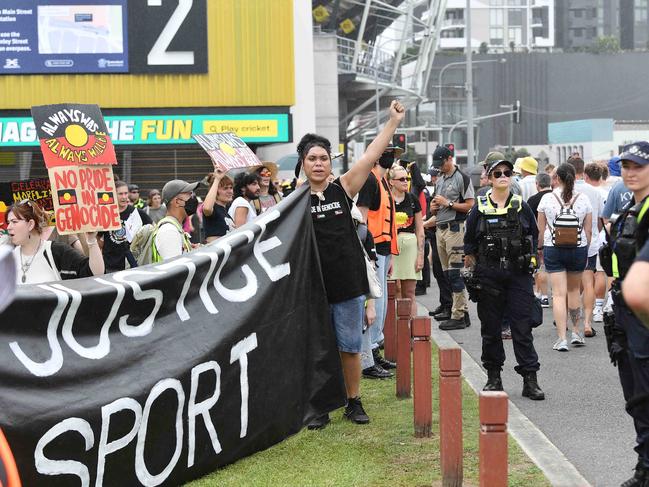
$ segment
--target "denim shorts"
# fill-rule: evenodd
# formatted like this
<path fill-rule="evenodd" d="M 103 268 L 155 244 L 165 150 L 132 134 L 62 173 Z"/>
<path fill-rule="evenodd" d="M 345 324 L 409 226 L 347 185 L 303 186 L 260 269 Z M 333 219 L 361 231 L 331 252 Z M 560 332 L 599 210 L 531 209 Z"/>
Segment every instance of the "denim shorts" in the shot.
<path fill-rule="evenodd" d="M 596 255 L 590 256 L 587 258 L 587 262 L 585 270 L 596 272 L 597 264 L 598 254 L 594 254 Z"/>
<path fill-rule="evenodd" d="M 360 296 L 344 301 L 329 305 L 331 319 L 336 335 L 338 350 L 342 352 L 353 353 L 360 353 L 362 348 L 362 330 L 364 321 L 365 301 L 365 296 Z"/>
<path fill-rule="evenodd" d="M 543 252 L 545 268 L 547 273 L 564 272 L 582 272 L 585 270 L 588 258 L 588 247 L 584 246 L 572 248 L 562 248 L 551 246 L 544 246 Z"/>

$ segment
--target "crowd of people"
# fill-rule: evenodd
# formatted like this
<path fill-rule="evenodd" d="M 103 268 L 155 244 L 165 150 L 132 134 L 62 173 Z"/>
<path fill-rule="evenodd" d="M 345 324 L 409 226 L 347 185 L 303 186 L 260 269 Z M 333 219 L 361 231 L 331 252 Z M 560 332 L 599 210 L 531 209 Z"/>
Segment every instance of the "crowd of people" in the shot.
<path fill-rule="evenodd" d="M 168 181 L 161 190 L 149 189 L 145 199 L 141 197 L 139 186 L 118 179 L 115 184 L 120 221 L 120 228 L 108 231 L 63 235 L 59 235 L 55 228 L 48 225 L 51 218 L 36 202 L 25 200 L 16 203 L 7 209 L 7 243 L 12 244 L 17 268 L 17 285 L 30 284 L 116 272 L 146 263 L 159 262 L 190 251 L 198 245 L 209 243 L 250 221 L 283 199 L 277 179 L 277 165 L 272 162 L 264 162 L 260 166 L 238 173 L 234 179 L 218 169 L 207 175 L 204 181 L 191 183 L 181 180 Z M 154 233 L 148 261 L 139 259 L 134 247 L 142 244 L 153 231 Z M 208 188 L 203 201 L 196 194 L 201 183 Z"/>
<path fill-rule="evenodd" d="M 380 379 L 392 377 L 396 364 L 382 357 L 383 327 L 386 315 L 388 278 L 397 282 L 398 296 L 412 299 L 412 316 L 416 315 L 416 295 L 425 294 L 433 278 L 439 290 L 439 307 L 430 312 L 442 330 L 461 330 L 471 326 L 467 300 L 475 301 L 481 326 L 482 362 L 488 376 L 484 390 L 503 390 L 501 373 L 505 360 L 503 340 L 512 339 L 517 371 L 523 378 L 522 395 L 536 401 L 546 398 L 536 378 L 540 367 L 532 330 L 542 322 L 543 308 L 551 307 L 557 339 L 550 347 L 559 352 L 585 346 L 603 321 L 611 358 L 618 365 L 624 394 L 636 424 L 639 460 L 635 476 L 624 486 L 649 485 L 649 301 L 645 296 L 649 281 L 649 142 L 636 142 L 606 162 L 585 162 L 580 154 L 572 154 L 565 163 L 541 166 L 532 156 L 510 162 L 501 152 L 490 152 L 483 161 L 479 187 L 457 166 L 452 149 L 439 145 L 432 155 L 432 165 L 424 175 L 400 148 L 389 144 L 406 111 L 399 102 L 393 101 L 384 128 L 345 174 L 336 178 L 332 173 L 331 143 L 316 134 L 306 134 L 299 143 L 295 176 L 310 187 L 310 207 L 330 316 L 340 355 L 347 397 L 344 416 L 357 425 L 370 421 L 360 399 L 361 378 Z M 283 187 L 277 180 L 277 166 L 271 161 L 232 176 L 217 169 L 205 178 L 206 195 L 202 201 L 196 195 L 201 182 L 168 181 L 161 190 L 151 189 L 143 200 L 137 185 L 117 180 L 116 190 L 121 226 L 116 230 L 61 236 L 47 226 L 47 214 L 35 203 L 26 199 L 11 206 L 7 211 L 8 232 L 14 255 L 17 285 L 100 275 L 179 256 L 201 244 L 208 244 L 249 222 L 281 201 Z M 144 261 L 135 244 L 150 236 L 152 254 Z M 330 420 L 327 414 L 312 419 L 309 429 L 323 429 Z"/>

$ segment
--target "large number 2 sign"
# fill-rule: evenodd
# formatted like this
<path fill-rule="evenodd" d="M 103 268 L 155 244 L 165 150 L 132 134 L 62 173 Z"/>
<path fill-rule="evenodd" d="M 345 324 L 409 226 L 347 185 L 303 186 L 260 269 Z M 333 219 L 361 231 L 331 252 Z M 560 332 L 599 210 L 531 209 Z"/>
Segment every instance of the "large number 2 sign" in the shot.
<path fill-rule="evenodd" d="M 147 58 L 147 65 L 194 65 L 194 51 L 167 51 L 167 50 L 173 39 L 180 29 L 185 19 L 192 8 L 193 0 L 178 0 L 178 5 L 153 46 L 149 52 Z M 148 6 L 162 6 L 162 0 L 148 0 Z"/>
<path fill-rule="evenodd" d="M 129 22 L 129 73 L 207 73 L 207 0 L 130 0 L 128 4 Z"/>

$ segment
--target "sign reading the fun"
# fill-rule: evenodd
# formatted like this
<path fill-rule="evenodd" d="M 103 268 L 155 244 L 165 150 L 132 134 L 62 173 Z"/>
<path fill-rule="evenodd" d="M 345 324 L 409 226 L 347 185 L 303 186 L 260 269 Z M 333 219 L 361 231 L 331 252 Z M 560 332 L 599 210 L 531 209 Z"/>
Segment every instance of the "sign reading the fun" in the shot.
<path fill-rule="evenodd" d="M 194 138 L 208 154 L 212 160 L 215 168 L 219 168 L 225 171 L 237 168 L 243 168 L 262 165 L 253 151 L 234 133 L 228 132 L 226 133 L 213 133 L 194 135 Z"/>
<path fill-rule="evenodd" d="M 50 180 L 52 184 L 52 198 L 54 205 L 54 213 L 57 230 L 61 235 L 98 230 L 116 230 L 121 228 L 119 213 L 112 169 L 110 165 L 102 166 L 76 166 L 54 167 L 48 169 Z"/>
<path fill-rule="evenodd" d="M 95 105 L 69 104 L 34 106 L 31 110 L 45 163 L 48 168 L 72 165 L 117 164 L 115 151 L 99 107 Z"/>

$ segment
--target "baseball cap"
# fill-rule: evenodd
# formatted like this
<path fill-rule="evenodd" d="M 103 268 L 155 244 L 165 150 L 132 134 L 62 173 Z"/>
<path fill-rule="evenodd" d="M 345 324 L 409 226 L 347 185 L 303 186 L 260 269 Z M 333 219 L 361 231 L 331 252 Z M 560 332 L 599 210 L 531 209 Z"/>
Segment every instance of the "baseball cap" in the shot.
<path fill-rule="evenodd" d="M 643 141 L 639 141 L 628 145 L 624 148 L 624 150 L 620 156 L 620 161 L 628 160 L 636 163 L 641 165 L 645 165 L 649 164 L 649 142 Z"/>
<path fill-rule="evenodd" d="M 443 165 L 443 161 L 448 158 L 452 156 L 452 152 L 447 147 L 443 146 L 437 146 L 433 154 L 433 160 L 432 164 L 434 168 L 439 168 Z"/>
<path fill-rule="evenodd" d="M 520 159 L 519 165 L 520 169 L 536 175 L 538 171 L 538 162 L 532 156 L 528 156 Z"/>
<path fill-rule="evenodd" d="M 404 152 L 403 148 L 402 148 L 398 146 L 390 146 L 386 147 L 383 153 L 385 154 L 388 153 L 394 153 L 394 158 L 399 158 Z"/>
<path fill-rule="evenodd" d="M 164 203 L 168 203 L 168 202 L 179 194 L 184 193 L 188 193 L 193 192 L 200 183 L 200 182 L 189 183 L 183 180 L 176 179 L 170 181 L 165 184 L 162 190 L 162 199 Z"/>
<path fill-rule="evenodd" d="M 514 165 L 509 161 L 504 159 L 500 160 L 494 160 L 490 162 L 486 169 L 486 173 L 488 177 L 494 169 L 499 165 L 503 164 L 507 165 L 512 171 L 514 169 Z"/>
<path fill-rule="evenodd" d="M 609 159 L 608 164 L 609 174 L 612 176 L 621 176 L 621 167 L 620 162 L 621 160 L 619 156 L 614 156 Z"/>
<path fill-rule="evenodd" d="M 495 161 L 505 160 L 505 156 L 502 152 L 498 151 L 490 151 L 486 156 L 484 160 L 480 163 L 481 165 L 486 167 Z"/>
<path fill-rule="evenodd" d="M 129 184 L 128 186 L 128 190 L 131 191 L 139 191 L 139 186 L 136 184 Z"/>

